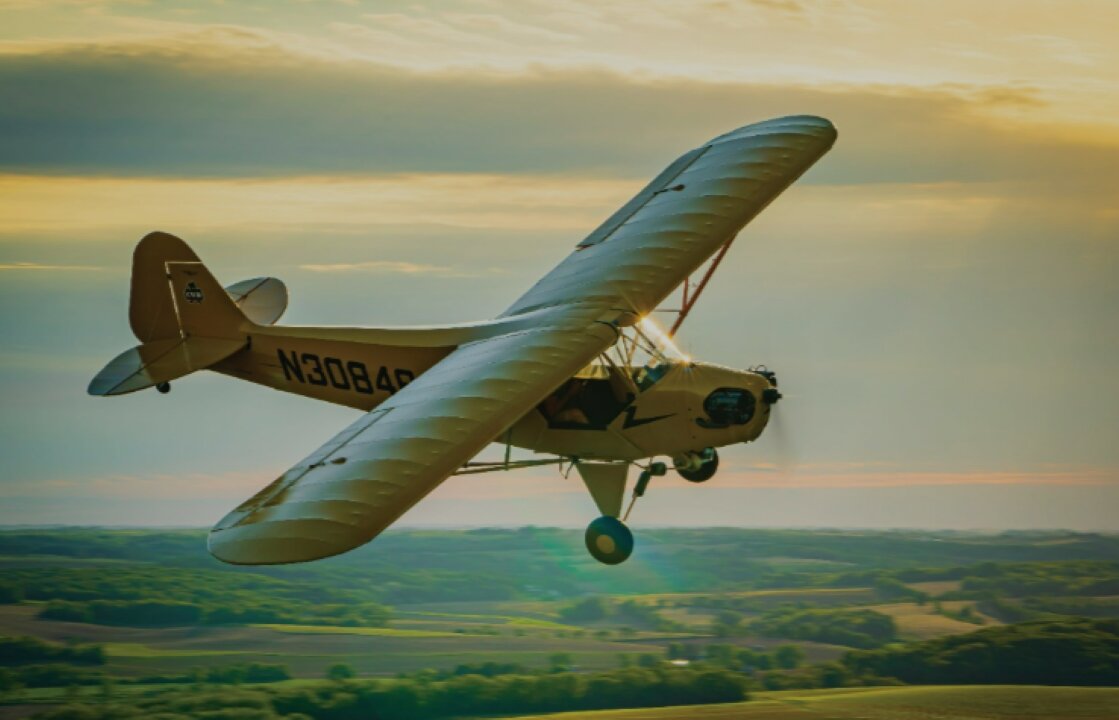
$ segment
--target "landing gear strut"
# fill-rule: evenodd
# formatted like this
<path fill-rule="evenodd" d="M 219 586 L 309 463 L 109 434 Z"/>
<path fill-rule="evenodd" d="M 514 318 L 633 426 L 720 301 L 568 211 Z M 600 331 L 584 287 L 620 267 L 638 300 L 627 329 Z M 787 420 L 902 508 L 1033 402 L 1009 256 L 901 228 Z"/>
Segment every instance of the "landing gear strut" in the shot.
<path fill-rule="evenodd" d="M 645 467 L 635 485 L 630 503 L 620 520 L 618 516 L 625 487 L 625 474 L 628 464 L 616 464 L 612 466 L 622 473 L 613 478 L 621 482 L 611 483 L 610 502 L 605 502 L 607 489 L 604 482 L 610 478 L 590 474 L 590 467 L 580 466 L 582 474 L 604 515 L 593 521 L 586 530 L 585 541 L 588 551 L 598 561 L 612 566 L 625 561 L 633 552 L 634 542 L 632 533 L 624 523 L 632 510 L 637 499 L 645 494 L 652 477 L 665 475 L 667 469 L 664 463 L 654 462 Z"/>
<path fill-rule="evenodd" d="M 592 522 L 588 527 L 585 534 L 585 540 L 588 551 L 599 562 L 610 565 L 616 565 L 626 560 L 632 552 L 634 545 L 634 541 L 632 533 L 624 523 L 615 517 L 602 516 Z"/>
<path fill-rule="evenodd" d="M 719 460 L 717 452 L 714 448 L 708 448 L 700 452 L 687 453 L 674 459 L 674 465 L 679 475 L 690 482 L 701 483 L 713 478 L 718 468 Z"/>

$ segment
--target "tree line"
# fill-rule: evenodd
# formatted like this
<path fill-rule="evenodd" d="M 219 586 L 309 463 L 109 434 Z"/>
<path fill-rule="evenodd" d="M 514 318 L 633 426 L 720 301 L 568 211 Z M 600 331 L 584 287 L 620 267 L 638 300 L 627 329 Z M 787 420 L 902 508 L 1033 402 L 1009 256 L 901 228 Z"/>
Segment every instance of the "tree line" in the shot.
<path fill-rule="evenodd" d="M 1033 684 L 1056 685 L 1119 685 L 1119 620 L 1097 620 L 1082 618 L 1065 618 L 985 628 L 971 633 L 867 651 L 853 651 L 844 656 L 842 663 L 854 673 L 896 678 L 904 683 L 923 684 Z"/>
<path fill-rule="evenodd" d="M 585 675 L 562 673 L 538 675 L 461 675 L 437 682 L 408 679 L 327 681 L 296 687 L 258 687 L 218 693 L 186 690 L 130 696 L 127 703 L 70 704 L 39 716 L 48 720 L 111 720 L 159 716 L 163 720 L 217 716 L 225 720 L 270 720 L 274 718 L 322 720 L 430 720 L 468 716 L 503 715 L 601 709 L 705 704 L 743 701 L 747 696 L 742 676 L 722 669 L 689 670 L 667 666 L 655 669 L 635 668 Z"/>
<path fill-rule="evenodd" d="M 88 623 L 112 626 L 145 627 L 166 627 L 204 625 L 287 624 L 377 627 L 387 626 L 391 617 L 390 608 L 374 603 L 313 605 L 304 602 L 290 607 L 269 603 L 232 604 L 226 601 L 188 602 L 169 600 L 96 600 L 84 602 L 62 601 L 50 601 L 36 614 L 39 619 Z"/>

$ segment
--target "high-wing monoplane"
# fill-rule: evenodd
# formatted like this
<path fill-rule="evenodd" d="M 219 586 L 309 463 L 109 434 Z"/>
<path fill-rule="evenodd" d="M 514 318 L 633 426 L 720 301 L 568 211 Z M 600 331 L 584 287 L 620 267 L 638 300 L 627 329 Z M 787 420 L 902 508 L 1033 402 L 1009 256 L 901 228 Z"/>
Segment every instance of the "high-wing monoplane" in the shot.
<path fill-rule="evenodd" d="M 145 236 L 134 251 L 129 319 L 140 344 L 113 359 L 89 384 L 90 395 L 119 395 L 152 387 L 166 394 L 172 381 L 202 369 L 365 411 L 360 418 L 220 520 L 209 533 L 209 550 L 219 559 L 236 565 L 307 562 L 341 553 L 370 541 L 450 476 L 554 463 L 579 472 L 601 514 L 586 530 L 587 550 L 600 562 L 616 565 L 630 556 L 634 543 L 623 511 L 630 467 L 641 468 L 631 497 L 643 495 L 652 477 L 665 474 L 668 464 L 687 480 L 701 483 L 716 474 L 719 447 L 758 439 L 780 398 L 776 375 L 764 367 L 740 370 L 694 361 L 674 351 L 671 340 L 742 228 L 833 146 L 837 132 L 827 119 L 793 115 L 750 125 L 726 133 L 681 156 L 575 247 L 573 252 L 495 320 L 419 329 L 275 326 L 287 305 L 287 288 L 274 277 L 248 280 L 223 288 L 182 239 L 158 231 Z M 652 312 L 680 289 L 676 320 L 666 332 L 651 320 Z M 505 447 L 504 461 L 480 462 L 474 456 L 495 441 Z M 528 449 L 548 458 L 512 460 L 511 447 Z"/>

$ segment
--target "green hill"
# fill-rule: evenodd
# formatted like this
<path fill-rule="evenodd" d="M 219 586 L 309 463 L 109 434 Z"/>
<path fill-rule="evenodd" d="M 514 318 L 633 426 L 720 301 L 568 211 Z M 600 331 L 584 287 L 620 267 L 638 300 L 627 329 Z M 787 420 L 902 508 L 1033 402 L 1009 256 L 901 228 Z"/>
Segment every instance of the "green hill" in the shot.
<path fill-rule="evenodd" d="M 744 703 L 691 707 L 681 707 L 572 713 L 541 716 L 524 716 L 509 720 L 619 720 L 778 720 L 862 719 L 867 720 L 1023 720 L 1061 719 L 1100 720 L 1119 718 L 1119 688 L 1081 688 L 1026 686 L 926 686 L 918 687 L 865 688 L 758 693 L 755 700 Z"/>

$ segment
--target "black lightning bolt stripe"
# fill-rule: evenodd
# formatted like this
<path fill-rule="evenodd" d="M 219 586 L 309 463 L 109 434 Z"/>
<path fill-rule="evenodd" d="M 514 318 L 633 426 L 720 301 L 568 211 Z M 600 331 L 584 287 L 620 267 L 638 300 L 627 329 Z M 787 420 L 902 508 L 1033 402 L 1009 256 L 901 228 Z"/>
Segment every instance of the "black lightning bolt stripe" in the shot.
<path fill-rule="evenodd" d="M 672 413 L 644 418 L 635 418 L 637 407 L 631 406 L 625 410 L 625 419 L 623 425 L 623 429 L 628 429 L 651 423 L 660 420 L 673 416 L 676 413 Z"/>

